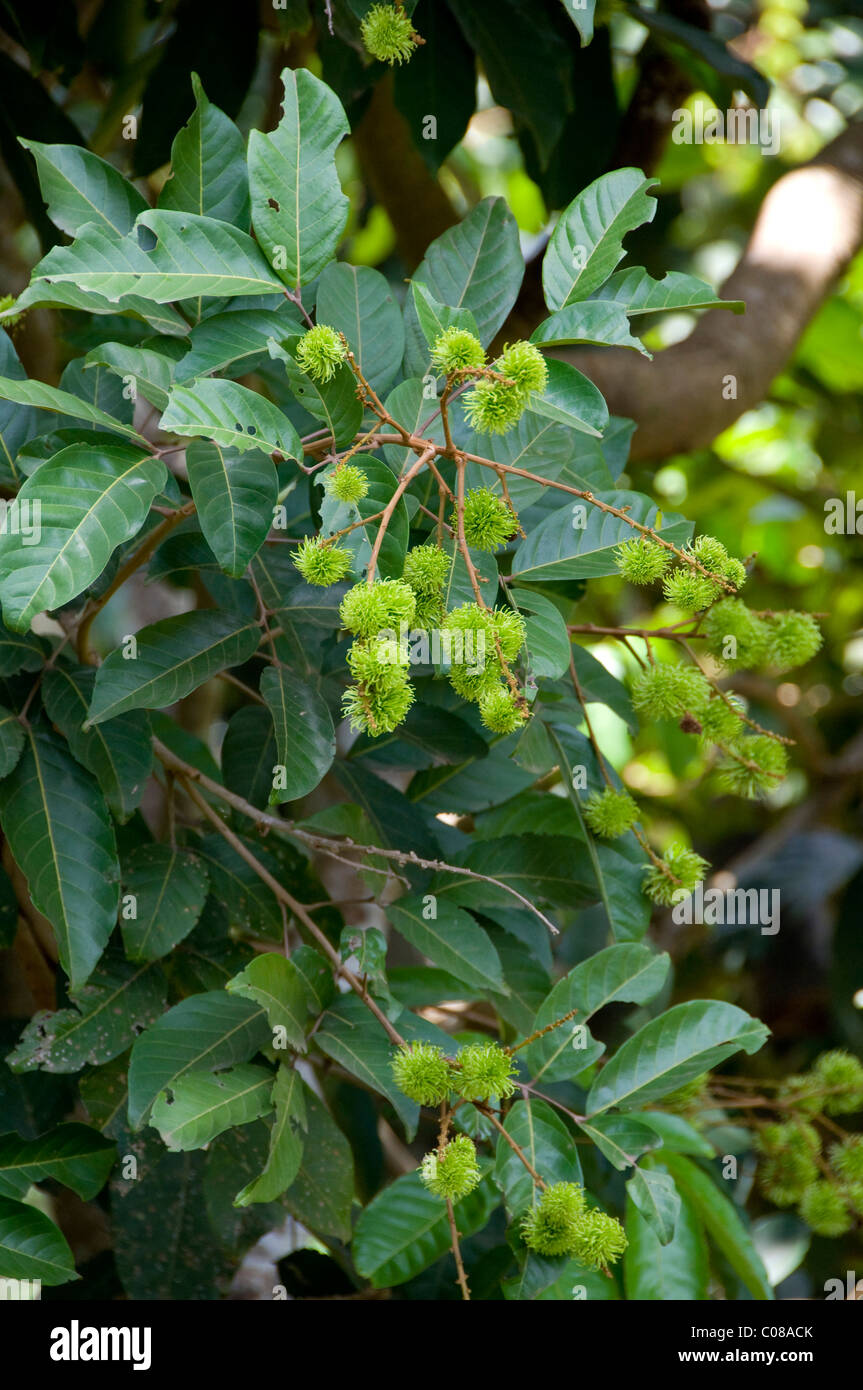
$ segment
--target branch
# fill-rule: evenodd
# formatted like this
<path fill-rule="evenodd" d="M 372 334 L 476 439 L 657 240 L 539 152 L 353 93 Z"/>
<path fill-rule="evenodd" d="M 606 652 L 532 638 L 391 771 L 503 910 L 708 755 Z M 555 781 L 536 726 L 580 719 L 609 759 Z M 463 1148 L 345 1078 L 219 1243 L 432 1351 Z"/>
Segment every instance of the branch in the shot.
<path fill-rule="evenodd" d="M 766 398 L 772 382 L 789 360 L 802 333 L 863 242 L 863 122 L 851 126 L 810 163 L 783 175 L 767 194 L 742 259 L 721 290 L 723 297 L 746 301 L 746 314 L 734 317 L 725 310 L 712 310 L 703 316 L 688 339 L 659 353 L 652 363 L 625 349 L 551 348 L 550 355 L 573 363 L 599 386 L 613 413 L 637 421 L 630 458 L 634 460 L 654 460 L 705 446 L 745 412 Z M 736 399 L 723 399 L 723 382 L 727 377 L 736 377 Z"/>

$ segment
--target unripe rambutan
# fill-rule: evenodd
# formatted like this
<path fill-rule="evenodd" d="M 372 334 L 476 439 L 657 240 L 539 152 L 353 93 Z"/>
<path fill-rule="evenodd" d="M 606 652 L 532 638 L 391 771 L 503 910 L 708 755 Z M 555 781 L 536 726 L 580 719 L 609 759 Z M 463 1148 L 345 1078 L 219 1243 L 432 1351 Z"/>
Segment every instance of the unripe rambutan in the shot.
<path fill-rule="evenodd" d="M 463 1134 L 455 1137 L 446 1144 L 442 1154 L 435 1151 L 426 1154 L 421 1165 L 421 1179 L 426 1188 L 438 1196 L 455 1202 L 467 1195 L 478 1185 L 481 1176 L 474 1143 L 468 1136 Z"/>
<path fill-rule="evenodd" d="M 752 800 L 762 792 L 773 790 L 785 776 L 787 769 L 787 753 L 784 746 L 766 735 L 752 734 L 738 741 L 734 751 L 747 761 L 743 762 L 732 756 L 722 761 L 719 774 L 723 790 Z"/>
<path fill-rule="evenodd" d="M 816 620 L 807 612 L 787 611 L 766 619 L 766 663 L 779 674 L 803 665 L 810 660 L 822 645 L 822 635 Z"/>
<path fill-rule="evenodd" d="M 318 324 L 306 332 L 300 340 L 296 349 L 296 360 L 302 371 L 319 383 L 325 383 L 333 378 L 340 364 L 345 360 L 346 352 L 345 345 L 336 330 L 326 324 Z"/>
<path fill-rule="evenodd" d="M 498 684 L 483 692 L 479 697 L 478 704 L 483 725 L 492 732 L 505 735 L 513 732 L 525 722 L 525 715 L 508 687 Z"/>
<path fill-rule="evenodd" d="M 625 833 L 639 820 L 639 807 L 631 796 L 624 791 L 618 791 L 608 787 L 600 793 L 595 793 L 585 804 L 583 808 L 584 817 L 594 834 L 608 838 L 615 838 Z"/>
<path fill-rule="evenodd" d="M 468 330 L 455 326 L 451 326 L 438 336 L 433 345 L 431 356 L 433 364 L 445 374 L 467 368 L 478 368 L 485 365 L 486 354 L 478 338 Z"/>
<path fill-rule="evenodd" d="M 516 1072 L 515 1065 L 510 1055 L 496 1044 L 490 1042 L 471 1044 L 461 1049 L 457 1056 L 454 1071 L 454 1088 L 467 1100 L 486 1101 L 492 1098 L 505 1098 L 514 1093 L 515 1085 L 512 1079 Z"/>
<path fill-rule="evenodd" d="M 690 894 L 709 869 L 709 863 L 695 852 L 685 846 L 675 845 L 665 852 L 663 862 L 673 879 L 657 865 L 651 863 L 645 870 L 643 891 L 655 903 L 662 906 L 671 906 L 677 899 L 675 895 L 682 889 Z"/>
<path fill-rule="evenodd" d="M 292 562 L 308 583 L 318 586 L 327 586 L 340 581 L 348 575 L 352 567 L 353 557 L 348 551 L 335 544 L 325 545 L 320 538 L 306 537 L 292 557 Z"/>
<path fill-rule="evenodd" d="M 526 1212 L 520 1223 L 522 1237 L 527 1247 L 539 1254 L 554 1257 L 573 1253 L 578 1235 L 583 1226 L 587 1211 L 584 1190 L 578 1185 L 567 1181 L 549 1185 L 540 1195 L 535 1205 Z"/>
<path fill-rule="evenodd" d="M 446 1099 L 452 1089 L 453 1081 L 450 1066 L 441 1048 L 424 1042 L 416 1042 L 399 1048 L 391 1059 L 391 1067 L 395 1081 L 401 1091 L 418 1104 L 430 1106 L 437 1105 Z"/>
<path fill-rule="evenodd" d="M 488 489 L 472 489 L 464 498 L 463 519 L 465 539 L 469 545 L 481 550 L 492 552 L 514 536 L 519 520 L 506 502 Z M 450 520 L 454 531 L 457 527 L 457 514 L 454 510 Z"/>
<path fill-rule="evenodd" d="M 359 467 L 349 464 L 343 464 L 332 472 L 325 481 L 325 489 L 329 495 L 344 503 L 356 503 L 367 495 L 369 487 L 368 475 Z"/>
<path fill-rule="evenodd" d="M 632 682 L 632 698 L 636 709 L 648 719 L 679 718 L 687 711 L 696 714 L 706 705 L 710 697 L 710 687 L 699 671 L 694 667 L 664 663 L 650 666 L 638 673 Z"/>
<path fill-rule="evenodd" d="M 672 553 L 655 542 L 643 537 L 637 537 L 621 543 L 616 547 L 614 558 L 620 573 L 627 582 L 637 585 L 650 585 L 662 578 L 667 572 L 672 562 Z"/>
<path fill-rule="evenodd" d="M 834 1238 L 845 1234 L 853 1226 L 853 1219 L 844 1198 L 839 1190 L 829 1181 L 818 1181 L 811 1184 L 803 1194 L 799 1208 L 800 1216 L 816 1234 Z"/>

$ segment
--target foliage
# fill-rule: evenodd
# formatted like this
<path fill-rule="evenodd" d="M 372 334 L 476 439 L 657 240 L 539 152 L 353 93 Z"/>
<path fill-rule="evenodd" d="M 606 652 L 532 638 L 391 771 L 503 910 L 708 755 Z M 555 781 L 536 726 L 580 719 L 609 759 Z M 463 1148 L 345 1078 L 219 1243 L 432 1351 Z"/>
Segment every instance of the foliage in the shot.
<path fill-rule="evenodd" d="M 0 1084 L 11 1100 L 0 1138 L 0 1274 L 71 1286 L 76 1265 L 64 1234 L 34 1202 L 34 1184 L 61 1184 L 110 1208 L 114 1283 L 131 1297 L 220 1298 L 247 1249 L 287 1217 L 356 1284 L 417 1298 L 442 1274 L 446 1296 L 543 1299 L 578 1284 L 594 1296 L 660 1298 L 657 1270 L 674 1263 L 692 1297 L 715 1297 L 774 1297 L 750 1218 L 719 1160 L 757 1153 L 759 1193 L 824 1236 L 841 1237 L 863 1218 L 859 1141 L 835 1122 L 863 1105 L 863 1068 L 841 1048 L 781 1082 L 738 1070 L 757 1066 L 770 1029 L 716 985 L 676 988 L 670 955 L 647 935 L 652 906 L 685 908 L 711 871 L 694 808 L 704 786 L 736 817 L 794 792 L 787 733 L 753 698 L 820 654 L 822 627 L 805 606 L 762 606 L 745 549 L 669 509 L 625 471 L 627 430 L 585 375 L 537 346 L 589 342 L 647 350 L 637 332 L 646 299 L 654 310 L 730 306 L 695 275 L 667 283 L 621 261 L 657 212 L 651 177 L 579 156 L 579 187 L 568 187 L 574 80 L 595 15 L 560 6 L 525 38 L 521 92 L 476 8 L 454 1 L 433 22 L 429 6 L 336 4 L 333 33 L 319 23 L 322 64 L 287 66 L 277 127 L 244 137 L 196 76 L 191 120 L 172 135 L 172 171 L 153 206 L 112 164 L 74 142 L 30 139 L 46 245 L 22 294 L 4 310 L 0 386 L 6 515 L 0 542 L 0 822 L 5 842 L 1 931 L 11 946 L 17 918 L 43 969 L 33 1016 L 11 1027 Z M 487 196 L 430 244 L 408 287 L 344 253 L 359 233 L 339 176 L 360 93 L 391 80 L 405 110 L 411 67 L 434 86 L 438 25 L 455 26 L 456 84 L 477 53 L 497 99 L 511 108 L 524 163 L 559 216 L 541 260 L 546 311 L 528 338 L 506 327 L 528 276 L 516 222 L 503 197 Z M 14 350 L 22 321 L 43 305 L 64 311 L 71 356 L 57 386 L 27 377 Z M 763 81 L 713 40 L 716 90 Z M 175 1209 L 182 1191 L 182 1262 L 165 1262 L 159 1212 Z M 685 786 L 683 814 L 650 783 L 664 758 Z M 394 1134 L 416 1161 L 388 1172 L 380 1136 Z M 133 606 L 142 575 L 159 596 L 142 622 Z M 507 0 L 507 46 L 525 33 L 526 13 Z M 595 70 L 614 88 L 606 23 Z M 601 636 L 616 642 L 624 659 L 597 660 Z M 156 167 L 144 150 L 131 172 Z"/>

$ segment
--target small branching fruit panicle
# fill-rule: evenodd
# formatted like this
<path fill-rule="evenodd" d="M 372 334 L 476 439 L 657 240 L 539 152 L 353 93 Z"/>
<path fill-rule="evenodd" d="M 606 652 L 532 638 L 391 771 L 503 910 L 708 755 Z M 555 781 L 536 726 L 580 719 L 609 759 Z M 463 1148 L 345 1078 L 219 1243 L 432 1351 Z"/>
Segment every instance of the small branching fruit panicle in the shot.
<path fill-rule="evenodd" d="M 486 356 L 485 351 L 477 337 L 469 331 L 452 325 L 437 337 L 433 346 L 431 356 L 433 364 L 441 371 L 448 374 L 469 369 L 477 369 L 485 366 Z"/>
<path fill-rule="evenodd" d="M 455 1078 L 455 1088 L 465 1100 L 486 1101 L 492 1098 L 506 1098 L 515 1092 L 515 1065 L 509 1054 L 496 1044 L 490 1042 L 469 1045 L 461 1049 L 456 1059 Z"/>
<path fill-rule="evenodd" d="M 677 568 L 665 577 L 663 584 L 663 593 L 667 601 L 685 612 L 699 612 L 707 608 L 720 594 L 722 588 L 710 579 L 691 569 Z"/>
<path fill-rule="evenodd" d="M 465 538 L 468 544 L 480 550 L 493 552 L 515 535 L 518 524 L 518 518 L 506 502 L 490 490 L 485 488 L 472 490 L 464 497 L 463 520 Z M 457 512 L 453 512 L 450 523 L 455 531 L 458 523 Z"/>
<path fill-rule="evenodd" d="M 816 1077 L 810 1073 L 805 1074 L 792 1074 L 784 1078 L 777 1094 L 778 1100 L 790 1102 L 798 1112 L 816 1116 L 823 1112 L 823 1099 L 822 1089 Z"/>
<path fill-rule="evenodd" d="M 765 663 L 776 672 L 781 673 L 806 664 L 819 649 L 822 643 L 822 634 L 817 622 L 810 614 L 794 611 L 789 611 L 773 615 L 766 620 L 766 644 Z"/>
<path fill-rule="evenodd" d="M 799 1207 L 800 1216 L 808 1224 L 815 1234 L 834 1238 L 845 1234 L 854 1223 L 846 1201 L 839 1189 L 829 1181 L 821 1180 L 812 1183 L 804 1192 Z"/>
<path fill-rule="evenodd" d="M 343 698 L 343 713 L 350 719 L 352 728 L 376 736 L 393 731 L 402 723 L 414 700 L 414 691 L 408 677 L 407 661 L 400 644 L 371 638 L 357 640 L 353 645 L 347 659 L 349 668 L 357 684 L 348 688 Z"/>
<path fill-rule="evenodd" d="M 670 906 L 677 900 L 676 896 L 681 889 L 690 894 L 709 869 L 709 863 L 695 852 L 685 846 L 677 845 L 667 850 L 661 864 L 650 864 L 645 871 L 643 890 L 652 901 L 661 906 Z"/>
<path fill-rule="evenodd" d="M 649 720 L 665 718 L 679 718 L 687 712 L 697 715 L 710 699 L 710 688 L 706 680 L 696 668 L 663 663 L 651 666 L 637 674 L 632 685 L 632 699 L 637 710 Z"/>
<path fill-rule="evenodd" d="M 343 580 L 351 571 L 353 560 L 351 553 L 337 545 L 325 545 L 320 539 L 308 537 L 303 540 L 293 557 L 293 563 L 306 581 L 310 584 L 318 586 L 327 586 Z"/>
<path fill-rule="evenodd" d="M 607 838 L 616 838 L 627 832 L 639 820 L 639 809 L 637 804 L 627 792 L 606 788 L 600 793 L 594 794 L 584 805 L 584 817 L 594 834 Z"/>
<path fill-rule="evenodd" d="M 447 1098 L 453 1087 L 453 1078 L 449 1062 L 441 1048 L 428 1043 L 416 1042 L 399 1048 L 391 1060 L 393 1076 L 400 1090 L 410 1099 L 421 1105 L 432 1106 L 439 1105 Z"/>
<path fill-rule="evenodd" d="M 746 581 L 746 569 L 741 560 L 729 555 L 724 545 L 717 539 L 711 536 L 701 535 L 692 543 L 691 553 L 704 568 L 721 577 L 733 585 L 735 589 L 740 589 Z"/>
<path fill-rule="evenodd" d="M 519 705 L 510 689 L 502 684 L 481 693 L 478 703 L 480 714 L 484 726 L 492 732 L 504 735 L 512 733 L 522 726 L 526 717 L 525 713 Z"/>
<path fill-rule="evenodd" d="M 582 1187 L 572 1182 L 561 1182 L 550 1185 L 542 1192 L 534 1206 L 523 1216 L 521 1223 L 521 1233 L 526 1246 L 537 1253 L 552 1257 L 573 1253 L 577 1236 L 587 1212 L 586 1198 Z"/>
<path fill-rule="evenodd" d="M 735 754 L 722 761 L 719 777 L 721 785 L 725 791 L 750 799 L 776 788 L 786 774 L 788 759 L 786 748 L 768 735 L 752 734 L 741 740 L 736 746 Z"/>
<path fill-rule="evenodd" d="M 628 540 L 618 545 L 614 553 L 614 557 L 620 573 L 627 582 L 641 586 L 653 584 L 665 576 L 672 563 L 672 552 L 659 544 L 646 538 L 640 537 Z"/>
<path fill-rule="evenodd" d="M 361 35 L 367 51 L 375 58 L 391 65 L 404 63 L 410 60 L 418 41 L 418 37 L 410 19 L 403 7 L 383 3 L 373 5 L 361 21 Z"/>
<path fill-rule="evenodd" d="M 356 503 L 364 498 L 368 492 L 369 482 L 367 474 L 359 467 L 349 464 L 344 464 L 331 473 L 327 479 L 325 485 L 328 495 L 343 503 Z"/>
<path fill-rule="evenodd" d="M 499 607 L 493 610 L 492 615 L 496 635 L 501 647 L 503 657 L 508 661 L 515 660 L 522 648 L 526 639 L 526 627 L 521 614 L 512 609 Z"/>
<path fill-rule="evenodd" d="M 343 598 L 340 610 L 341 621 L 345 628 L 361 637 L 368 637 L 376 635 L 386 628 L 397 630 L 401 622 L 412 622 L 415 613 L 416 599 L 410 587 L 402 580 L 377 580 L 370 585 L 362 581 L 349 590 Z"/>
<path fill-rule="evenodd" d="M 326 383 L 333 378 L 340 364 L 346 359 L 346 349 L 343 341 L 335 329 L 325 324 L 318 324 L 303 335 L 296 349 L 296 360 L 301 369 L 314 380 L 319 383 Z"/>
<path fill-rule="evenodd" d="M 458 1135 L 447 1143 L 442 1153 L 435 1151 L 425 1154 L 420 1170 L 421 1179 L 426 1188 L 438 1196 L 455 1202 L 467 1195 L 478 1185 L 481 1176 L 474 1143 L 467 1135 Z"/>

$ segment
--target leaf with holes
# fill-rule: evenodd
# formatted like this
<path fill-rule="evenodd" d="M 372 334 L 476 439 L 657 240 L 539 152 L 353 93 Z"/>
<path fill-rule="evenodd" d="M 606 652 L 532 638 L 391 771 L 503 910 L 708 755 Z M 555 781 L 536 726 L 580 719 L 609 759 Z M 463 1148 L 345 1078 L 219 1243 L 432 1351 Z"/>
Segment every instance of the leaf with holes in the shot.
<path fill-rule="evenodd" d="M 221 379 L 200 379 L 190 387 L 176 386 L 172 389 L 167 407 L 162 416 L 160 427 L 163 431 L 190 437 L 200 436 L 220 445 L 241 451 L 262 450 L 296 460 L 302 458 L 302 446 L 295 428 L 284 414 L 263 396 L 234 382 Z"/>
<path fill-rule="evenodd" d="M 195 1071 L 182 1076 L 157 1096 L 152 1108 L 150 1124 L 158 1130 L 167 1148 L 172 1151 L 185 1151 L 204 1147 L 219 1134 L 235 1126 L 247 1124 L 271 1110 L 272 1072 L 260 1066 L 242 1064 L 216 1072 Z"/>

